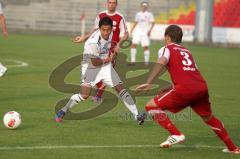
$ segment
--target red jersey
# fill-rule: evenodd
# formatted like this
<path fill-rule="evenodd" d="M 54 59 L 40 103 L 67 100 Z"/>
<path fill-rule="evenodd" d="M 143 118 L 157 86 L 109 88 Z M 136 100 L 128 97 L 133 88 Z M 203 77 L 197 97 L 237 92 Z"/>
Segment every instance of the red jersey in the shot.
<path fill-rule="evenodd" d="M 189 90 L 190 91 L 185 93 L 191 93 L 196 92 L 203 91 L 207 90 L 207 86 L 206 82 L 199 71 L 194 60 L 192 55 L 189 50 L 179 45 L 172 43 L 160 49 L 159 52 L 160 56 L 164 56 L 168 61 L 167 67 L 168 71 L 170 74 L 174 87 L 177 90 L 183 91 L 187 91 Z"/>
<path fill-rule="evenodd" d="M 115 42 L 115 44 L 119 42 L 120 38 L 118 37 L 120 37 L 120 33 L 122 32 L 124 33 L 128 32 L 126 22 L 122 15 L 118 12 L 116 12 L 112 14 L 108 13 L 108 11 L 102 11 L 104 12 L 100 12 L 97 17 L 95 21 L 95 28 L 98 28 L 99 23 L 100 19 L 101 19 L 107 16 L 111 18 L 113 22 L 113 35 L 112 40 L 114 44 Z"/>

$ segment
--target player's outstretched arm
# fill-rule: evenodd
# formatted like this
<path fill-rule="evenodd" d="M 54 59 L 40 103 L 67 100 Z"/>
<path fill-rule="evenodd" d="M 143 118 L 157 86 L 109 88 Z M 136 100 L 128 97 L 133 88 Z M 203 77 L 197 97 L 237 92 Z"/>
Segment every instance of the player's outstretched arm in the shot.
<path fill-rule="evenodd" d="M 158 63 L 156 63 L 149 76 L 146 82 L 146 83 L 140 85 L 134 90 L 138 93 L 141 92 L 145 92 L 150 90 L 152 85 L 151 84 L 156 77 L 162 72 L 165 72 L 166 69 L 164 69 L 165 67 L 166 66 Z"/>
<path fill-rule="evenodd" d="M 156 77 L 163 74 L 164 72 L 165 74 L 166 69 L 167 59 L 165 57 L 161 57 L 157 63 L 156 63 L 151 72 L 145 84 L 143 84 L 139 86 L 135 89 L 136 92 L 149 91 L 151 88 L 151 84 Z"/>
<path fill-rule="evenodd" d="M 122 37 L 120 37 L 120 40 L 117 44 L 114 49 L 114 53 L 117 54 L 119 53 L 120 49 L 120 45 L 129 38 L 129 33 L 127 32 L 126 31 Z"/>
<path fill-rule="evenodd" d="M 115 54 L 119 53 L 121 44 L 129 38 L 129 33 L 127 27 L 126 22 L 124 18 L 123 17 L 119 25 L 120 29 L 120 32 L 123 33 L 123 36 L 120 37 L 119 41 L 114 48 L 114 53 L 117 53 Z"/>
<path fill-rule="evenodd" d="M 82 43 L 86 41 L 98 28 L 99 23 L 100 19 L 98 15 L 95 20 L 94 26 L 92 30 L 87 34 L 82 36 L 76 36 L 74 40 L 73 41 L 73 42 L 78 43 Z"/>
<path fill-rule="evenodd" d="M 165 66 L 165 65 L 158 63 L 156 63 L 149 76 L 146 82 L 147 84 L 151 84 L 155 78 L 161 74 L 161 75 L 166 71 Z"/>
<path fill-rule="evenodd" d="M 136 93 L 145 92 L 147 92 L 151 89 L 152 85 L 150 84 L 145 84 L 147 83 L 143 84 L 142 84 L 138 86 L 135 90 Z"/>
<path fill-rule="evenodd" d="M 82 43 L 86 41 L 97 29 L 92 29 L 88 34 L 81 36 L 76 36 L 73 41 L 73 42 L 78 43 Z"/>

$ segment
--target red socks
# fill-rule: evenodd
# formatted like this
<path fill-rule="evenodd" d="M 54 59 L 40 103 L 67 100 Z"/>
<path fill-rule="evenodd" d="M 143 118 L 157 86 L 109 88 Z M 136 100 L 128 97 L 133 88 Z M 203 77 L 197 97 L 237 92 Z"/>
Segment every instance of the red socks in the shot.
<path fill-rule="evenodd" d="M 224 127 L 223 123 L 214 116 L 211 119 L 205 123 L 208 124 L 221 140 L 223 141 L 230 151 L 232 151 L 236 149 L 237 148 L 234 143 L 233 143 L 226 130 Z"/>
<path fill-rule="evenodd" d="M 167 130 L 168 130 L 171 135 L 181 135 L 181 133 L 170 120 L 165 112 L 160 109 L 156 107 L 148 106 L 146 106 L 146 111 L 150 114 L 151 114 L 154 120 L 161 126 Z M 237 148 L 235 144 L 232 141 L 223 125 L 221 121 L 219 120 L 214 116 L 211 119 L 205 123 L 208 124 L 217 135 L 225 144 L 230 151 L 232 151 L 236 149 Z"/>
<path fill-rule="evenodd" d="M 161 126 L 167 130 L 168 130 L 171 135 L 180 135 L 182 134 L 175 126 L 170 120 L 165 112 L 159 109 L 159 108 L 148 106 L 146 106 L 146 111 L 150 113 L 151 114 L 152 114 L 153 119 Z M 154 113 L 151 113 L 152 112 Z"/>
<path fill-rule="evenodd" d="M 102 81 L 100 81 L 100 82 L 96 84 L 97 88 L 98 88 L 96 96 L 101 97 L 102 97 L 102 95 L 104 91 L 105 87 Z"/>

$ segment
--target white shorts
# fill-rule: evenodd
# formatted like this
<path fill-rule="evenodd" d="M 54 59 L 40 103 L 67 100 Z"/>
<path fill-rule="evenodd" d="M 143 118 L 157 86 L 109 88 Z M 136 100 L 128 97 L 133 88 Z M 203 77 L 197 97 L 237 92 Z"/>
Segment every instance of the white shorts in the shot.
<path fill-rule="evenodd" d="M 147 34 L 143 34 L 138 32 L 134 32 L 132 35 L 132 43 L 135 44 L 139 45 L 141 42 L 141 46 L 144 47 L 148 47 L 150 44 L 150 38 Z"/>
<path fill-rule="evenodd" d="M 114 68 L 113 68 L 111 63 L 109 63 L 99 68 L 95 68 L 89 67 L 88 69 L 87 65 L 82 65 L 81 69 L 82 73 L 81 79 L 82 78 L 81 82 L 86 84 L 90 84 L 93 87 L 98 83 L 101 81 L 103 81 L 104 84 L 112 88 L 113 87 L 118 86 L 116 85 L 122 84 L 122 82 L 119 77 L 117 73 Z"/>

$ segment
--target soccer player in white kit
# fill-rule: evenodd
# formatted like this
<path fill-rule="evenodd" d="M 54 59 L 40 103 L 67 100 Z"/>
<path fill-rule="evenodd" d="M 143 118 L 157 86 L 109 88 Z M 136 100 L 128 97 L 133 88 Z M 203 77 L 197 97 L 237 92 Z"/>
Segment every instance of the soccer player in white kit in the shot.
<path fill-rule="evenodd" d="M 128 28 L 127 30 L 127 25 L 125 19 L 122 15 L 122 14 L 117 11 L 118 1 L 119 0 L 107 0 L 106 6 L 107 4 L 107 10 L 105 11 L 99 12 L 95 20 L 94 27 L 89 33 L 83 36 L 77 36 L 74 41 L 76 43 L 81 43 L 86 41 L 90 36 L 90 35 L 98 29 L 99 22 L 102 18 L 107 16 L 110 17 L 113 22 L 113 31 L 112 44 L 111 48 L 113 51 L 111 52 L 118 53 L 119 53 L 120 49 L 120 44 L 124 41 L 128 39 L 129 35 Z M 97 103 L 99 103 L 103 101 L 103 99 L 102 97 L 105 87 L 101 80 L 96 86 L 98 88 L 96 93 L 92 98 L 93 101 Z M 116 62 L 117 61 L 113 61 L 113 66 L 115 66 Z"/>
<path fill-rule="evenodd" d="M 67 103 L 62 109 L 58 111 L 55 117 L 56 122 L 60 122 L 63 118 L 66 112 L 71 108 L 80 102 L 86 100 L 90 96 L 91 88 L 95 86 L 98 82 L 103 81 L 104 84 L 109 86 L 115 89 L 119 95 L 120 98 L 124 104 L 131 112 L 133 114 L 139 125 L 143 123 L 145 118 L 145 114 L 139 114 L 135 103 L 128 91 L 123 87 L 122 82 L 113 67 L 112 61 L 115 60 L 116 54 L 112 53 L 109 56 L 109 51 L 111 51 L 111 43 L 113 32 L 112 34 L 113 25 L 113 21 L 109 17 L 105 17 L 100 20 L 99 25 L 99 29 L 94 32 L 89 38 L 86 42 L 84 48 L 82 66 L 81 64 L 82 77 L 81 90 L 79 94 L 74 94 Z"/>
<path fill-rule="evenodd" d="M 154 17 L 152 13 L 148 11 L 148 3 L 146 2 L 142 2 L 141 4 L 141 8 L 142 10 L 136 14 L 135 19 L 135 21 L 130 33 L 132 34 L 132 38 L 131 55 L 131 65 L 134 65 L 136 61 L 137 47 L 138 44 L 141 43 L 141 45 L 144 49 L 144 59 L 145 65 L 148 65 L 150 56 L 149 46 L 150 44 L 150 36 L 155 23 Z"/>
<path fill-rule="evenodd" d="M 2 29 L 2 33 L 4 37 L 7 37 L 8 35 L 6 24 L 6 21 L 3 13 L 1 1 L 0 3 L 0 21 Z M 7 70 L 7 68 L 1 64 L 1 61 L 0 63 L 0 77 L 2 77 L 5 73 Z"/>

